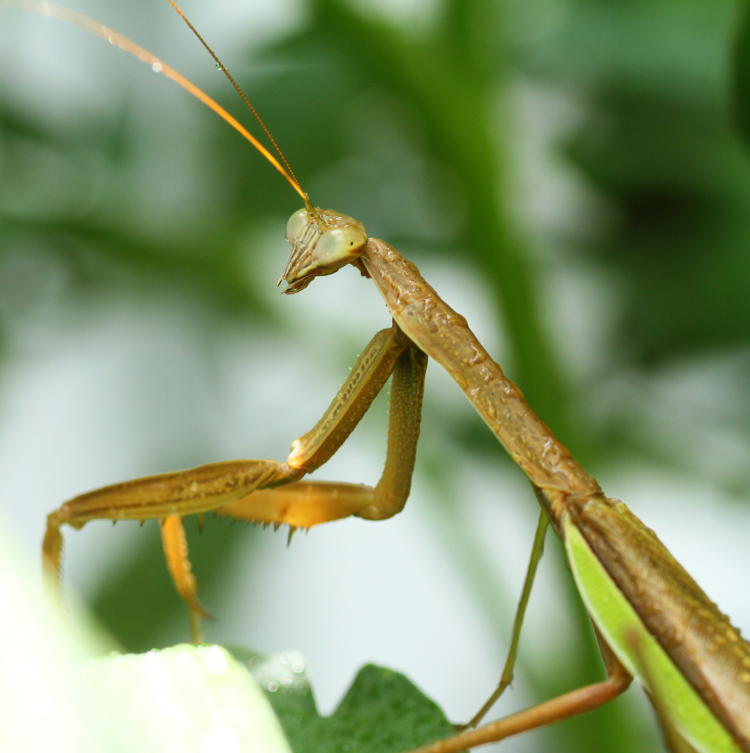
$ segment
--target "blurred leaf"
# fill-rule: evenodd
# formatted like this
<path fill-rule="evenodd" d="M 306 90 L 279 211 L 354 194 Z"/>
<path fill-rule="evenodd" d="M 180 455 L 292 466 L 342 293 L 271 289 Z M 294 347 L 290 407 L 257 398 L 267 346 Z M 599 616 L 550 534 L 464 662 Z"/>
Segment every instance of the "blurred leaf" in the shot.
<path fill-rule="evenodd" d="M 99 711 L 109 711 L 119 724 L 111 729 L 112 739 L 120 741 L 130 750 L 152 750 L 161 753 L 201 753 L 207 751 L 262 751 L 266 753 L 289 753 L 289 748 L 278 722 L 265 697 L 245 668 L 220 646 L 180 645 L 165 649 L 141 654 L 112 655 L 94 662 L 91 668 L 92 680 L 100 686 Z"/>
<path fill-rule="evenodd" d="M 734 112 L 739 130 L 747 145 L 750 149 L 750 5 L 746 3 L 739 4 L 737 28 L 732 60 L 732 88 Z"/>
<path fill-rule="evenodd" d="M 741 148 L 728 116 L 727 104 L 720 95 L 725 84 L 727 56 L 734 26 L 734 3 L 679 3 L 664 0 L 654 5 L 645 3 L 600 5 L 581 1 L 572 4 L 578 10 L 560 34 L 563 49 L 579 49 L 554 75 L 587 77 L 589 90 L 580 124 L 567 140 L 565 152 L 606 203 L 609 213 L 589 247 L 593 258 L 612 276 L 620 308 L 610 347 L 619 367 L 629 364 L 648 369 L 687 355 L 745 344 L 750 323 L 750 256 L 745 252 L 750 242 L 750 162 Z M 581 55 L 596 33 L 597 47 L 608 51 L 589 60 Z M 624 38 L 637 33 L 638 47 L 635 51 Z"/>
<path fill-rule="evenodd" d="M 111 746 L 107 745 L 107 724 L 96 716 L 84 725 L 80 719 L 95 706 L 98 698 L 86 669 L 92 658 L 112 648 L 112 643 L 87 616 L 74 599 L 69 600 L 63 615 L 59 600 L 19 546 L 5 518 L 5 510 L 0 510 L 0 600 L 5 618 L 0 621 L 0 660 L 4 669 L 0 675 L 0 750 L 44 753 L 53 749 L 61 753 L 98 753 L 103 750 L 119 753 L 127 752 L 113 740 Z"/>

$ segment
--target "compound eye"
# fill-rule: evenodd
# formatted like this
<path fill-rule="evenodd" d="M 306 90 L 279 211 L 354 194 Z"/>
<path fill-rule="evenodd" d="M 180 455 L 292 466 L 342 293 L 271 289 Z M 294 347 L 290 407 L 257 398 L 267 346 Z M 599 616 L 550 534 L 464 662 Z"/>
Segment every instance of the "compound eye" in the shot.
<path fill-rule="evenodd" d="M 315 247 L 315 256 L 320 266 L 326 266 L 354 258 L 359 255 L 367 240 L 366 234 L 355 228 L 337 228 L 326 231 L 321 237 Z"/>
<path fill-rule="evenodd" d="M 291 215 L 287 223 L 286 234 L 287 240 L 293 245 L 304 235 L 309 223 L 308 211 L 303 208 Z"/>

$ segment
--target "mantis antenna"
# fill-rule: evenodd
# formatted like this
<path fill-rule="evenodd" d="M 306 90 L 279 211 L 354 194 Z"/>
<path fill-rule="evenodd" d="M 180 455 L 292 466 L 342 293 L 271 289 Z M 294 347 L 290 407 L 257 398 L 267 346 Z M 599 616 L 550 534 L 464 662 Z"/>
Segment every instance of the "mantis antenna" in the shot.
<path fill-rule="evenodd" d="M 99 37 L 140 60 L 150 66 L 153 72 L 162 74 L 184 89 L 213 111 L 239 133 L 283 176 L 305 203 L 307 207 L 311 206 L 308 196 L 299 183 L 287 160 L 260 116 L 218 58 L 205 42 L 175 3 L 168 0 L 213 57 L 220 69 L 225 74 L 253 114 L 279 156 L 281 162 L 254 136 L 235 118 L 215 100 L 173 68 L 152 53 L 116 31 L 82 14 L 46 0 L 0 0 L 0 5 L 10 5 L 74 25 Z"/>
<path fill-rule="evenodd" d="M 172 0 L 167 0 L 213 59 L 219 70 L 223 73 L 244 103 L 251 112 L 276 152 L 289 174 L 299 187 L 299 182 L 294 171 L 283 152 L 259 113 L 241 88 L 237 83 L 227 68 L 193 25 L 181 8 Z"/>

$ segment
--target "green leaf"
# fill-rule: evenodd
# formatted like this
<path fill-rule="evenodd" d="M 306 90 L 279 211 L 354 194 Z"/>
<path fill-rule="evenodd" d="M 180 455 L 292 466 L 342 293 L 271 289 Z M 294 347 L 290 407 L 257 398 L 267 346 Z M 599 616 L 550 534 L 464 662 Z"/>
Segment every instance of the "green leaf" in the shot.
<path fill-rule="evenodd" d="M 373 665 L 366 665 L 358 673 L 349 689 L 332 715 L 327 718 L 319 714 L 305 670 L 305 661 L 298 652 L 283 652 L 264 658 L 250 656 L 247 660 L 259 685 L 264 689 L 282 725 L 294 753 L 397 753 L 455 733 L 454 729 L 438 706 L 399 672 Z"/>

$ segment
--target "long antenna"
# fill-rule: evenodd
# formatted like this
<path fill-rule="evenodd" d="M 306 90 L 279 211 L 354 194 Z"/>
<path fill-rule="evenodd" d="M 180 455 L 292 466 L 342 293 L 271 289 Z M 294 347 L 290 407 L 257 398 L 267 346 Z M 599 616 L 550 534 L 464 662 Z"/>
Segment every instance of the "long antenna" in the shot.
<path fill-rule="evenodd" d="M 153 72 L 162 74 L 180 86 L 212 110 L 252 144 L 269 163 L 281 174 L 304 201 L 306 206 L 310 206 L 309 199 L 283 157 L 284 167 L 279 161 L 267 148 L 227 111 L 211 97 L 169 65 L 152 53 L 116 31 L 82 14 L 46 0 L 0 0 L 0 5 L 8 5 L 27 10 L 74 25 L 99 37 L 148 64 Z M 272 138 L 271 140 L 276 149 L 280 152 Z M 268 135 L 268 130 L 263 126 Z"/>
<path fill-rule="evenodd" d="M 172 0 L 167 0 L 215 62 L 219 70 L 223 73 L 244 103 L 251 112 L 289 173 L 298 184 L 296 175 L 288 160 L 259 113 L 223 63 L 194 26 L 180 7 Z"/>

